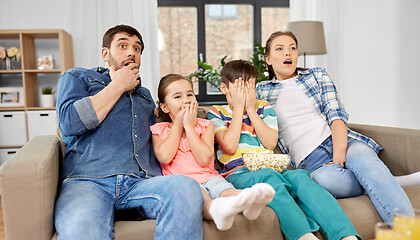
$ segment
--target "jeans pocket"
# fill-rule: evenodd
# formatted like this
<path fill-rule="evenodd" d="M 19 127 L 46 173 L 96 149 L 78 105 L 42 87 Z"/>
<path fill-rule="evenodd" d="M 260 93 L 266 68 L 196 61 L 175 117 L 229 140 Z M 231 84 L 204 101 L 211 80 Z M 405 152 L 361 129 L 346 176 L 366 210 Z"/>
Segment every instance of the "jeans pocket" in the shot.
<path fill-rule="evenodd" d="M 322 143 L 318 146 L 319 149 L 323 149 L 332 159 L 333 153 L 333 145 L 332 138 L 331 136 L 329 137 Z"/>

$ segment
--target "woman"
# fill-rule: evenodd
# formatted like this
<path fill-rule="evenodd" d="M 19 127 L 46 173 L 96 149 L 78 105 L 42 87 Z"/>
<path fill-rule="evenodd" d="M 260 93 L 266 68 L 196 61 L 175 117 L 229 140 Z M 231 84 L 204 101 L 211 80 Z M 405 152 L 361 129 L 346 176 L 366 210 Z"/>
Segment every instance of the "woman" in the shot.
<path fill-rule="evenodd" d="M 388 169 L 378 157 L 377 153 L 382 149 L 374 140 L 348 129 L 346 125 L 348 116 L 337 95 L 336 87 L 324 69 L 319 68 L 305 69 L 297 68 L 298 54 L 298 42 L 293 33 L 279 31 L 272 34 L 266 44 L 265 57 L 272 80 L 262 82 L 257 85 L 257 97 L 269 101 L 277 115 L 279 130 L 279 144 L 283 152 L 291 154 L 293 167 L 307 170 L 312 178 L 337 198 L 352 197 L 367 193 L 382 219 L 386 222 L 392 222 L 392 209 L 397 208 L 412 208 L 410 201 L 403 190 Z"/>

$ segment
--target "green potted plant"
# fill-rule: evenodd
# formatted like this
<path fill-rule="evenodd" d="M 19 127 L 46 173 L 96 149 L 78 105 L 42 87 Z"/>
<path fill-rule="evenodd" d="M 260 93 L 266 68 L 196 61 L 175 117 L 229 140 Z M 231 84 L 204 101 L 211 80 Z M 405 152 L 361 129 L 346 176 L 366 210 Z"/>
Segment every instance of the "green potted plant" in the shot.
<path fill-rule="evenodd" d="M 192 81 L 205 82 L 209 83 L 220 91 L 220 87 L 221 79 L 220 72 L 222 68 L 225 64 L 225 60 L 227 56 L 224 56 L 221 60 L 219 66 L 216 68 L 204 62 L 199 61 L 197 62 L 200 67 L 194 72 L 188 75 L 187 78 L 191 79 Z M 254 46 L 255 50 L 249 62 L 256 68 L 257 76 L 256 83 L 263 81 L 268 79 L 267 65 L 264 58 L 264 54 L 265 48 L 255 42 Z"/>
<path fill-rule="evenodd" d="M 53 89 L 50 87 L 44 87 L 46 88 L 42 88 L 42 93 L 40 97 L 40 107 L 46 107 L 44 108 L 50 107 L 54 107 L 54 100 Z"/>

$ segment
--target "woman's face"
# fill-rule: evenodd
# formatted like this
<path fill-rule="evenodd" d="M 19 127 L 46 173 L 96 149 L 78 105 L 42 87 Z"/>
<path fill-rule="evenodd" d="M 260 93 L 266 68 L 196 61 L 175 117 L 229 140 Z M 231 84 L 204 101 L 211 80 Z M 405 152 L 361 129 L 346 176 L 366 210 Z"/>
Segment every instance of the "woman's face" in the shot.
<path fill-rule="evenodd" d="M 296 43 L 290 36 L 285 35 L 281 35 L 273 39 L 270 45 L 270 50 L 268 54 L 265 58 L 267 64 L 272 66 L 276 76 L 278 80 L 283 80 L 296 76 L 295 71 L 297 66 L 298 56 L 298 52 L 297 48 Z"/>

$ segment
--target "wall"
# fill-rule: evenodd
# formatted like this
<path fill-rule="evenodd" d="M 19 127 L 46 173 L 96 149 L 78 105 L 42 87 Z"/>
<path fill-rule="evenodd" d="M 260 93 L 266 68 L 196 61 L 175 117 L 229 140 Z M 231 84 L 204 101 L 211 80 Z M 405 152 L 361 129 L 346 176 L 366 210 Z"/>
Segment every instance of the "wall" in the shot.
<path fill-rule="evenodd" d="M 420 87 L 420 77 L 416 74 L 416 70 L 419 66 L 420 48 L 420 29 L 418 25 L 420 21 L 420 1 L 414 0 L 372 0 L 368 1 L 360 0 L 291 0 L 291 21 L 306 20 L 319 20 L 324 22 L 327 47 L 327 54 L 323 56 L 309 56 L 307 61 L 311 67 L 317 65 L 326 68 L 336 83 L 341 98 L 350 116 L 349 122 L 357 123 L 420 129 L 420 99 L 418 91 Z"/>
<path fill-rule="evenodd" d="M 350 116 L 349 122 L 420 129 L 420 101 L 419 97 L 420 79 L 416 71 L 420 64 L 420 29 L 418 25 L 420 21 L 420 0 L 340 0 L 290 0 L 291 11 L 290 16 L 291 21 L 302 20 L 320 20 L 324 22 L 328 54 L 321 56 L 308 56 L 307 61 L 308 66 L 318 65 L 326 68 L 336 83 L 342 100 Z M 144 3 L 151 0 L 135 1 L 124 1 L 124 3 L 137 4 L 133 10 L 123 4 L 114 11 L 110 10 L 104 12 L 97 6 L 115 4 L 120 1 L 66 0 L 57 1 L 49 0 L 19 0 L 9 1 L 1 0 L 0 5 L 0 29 L 27 28 L 62 28 L 73 35 L 76 66 L 94 66 L 102 63 L 99 53 L 98 38 L 113 22 L 116 18 L 123 22 L 131 21 L 127 17 L 142 15 L 136 13 L 143 10 Z M 143 62 L 142 71 L 149 71 L 151 77 L 145 80 L 152 93 L 156 88 L 156 82 L 159 77 L 158 56 Z M 146 48 L 145 55 L 150 54 L 150 49 L 157 49 L 157 41 L 153 40 L 154 34 L 145 35 Z M 144 26 L 143 21 L 136 21 L 139 28 Z M 153 19 L 149 18 L 153 27 Z"/>
<path fill-rule="evenodd" d="M 157 41 L 157 0 L 42 0 L 0 0 L 0 29 L 63 29 L 72 35 L 74 54 L 74 61 L 75 67 L 90 67 L 104 66 L 104 62 L 101 57 L 101 51 L 102 37 L 107 29 L 118 24 L 127 24 L 137 28 L 142 35 L 145 43 L 145 50 L 142 55 L 142 65 L 140 69 L 140 75 L 142 76 L 143 84 L 151 90 L 153 96 L 156 95 L 159 76 L 159 59 Z"/>

